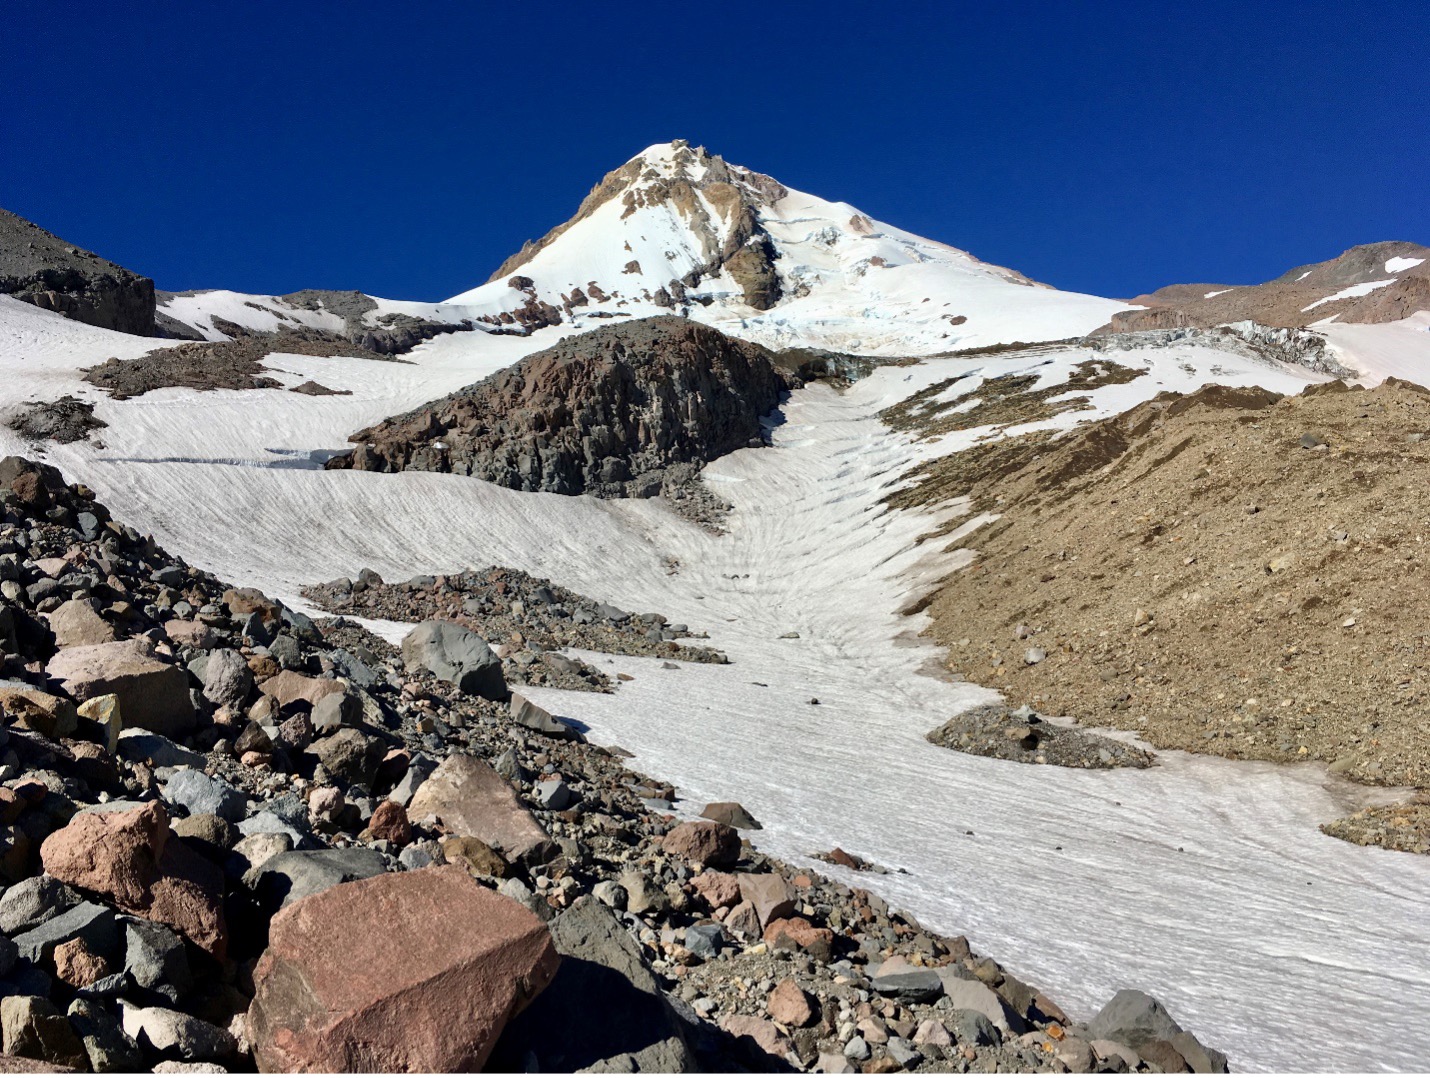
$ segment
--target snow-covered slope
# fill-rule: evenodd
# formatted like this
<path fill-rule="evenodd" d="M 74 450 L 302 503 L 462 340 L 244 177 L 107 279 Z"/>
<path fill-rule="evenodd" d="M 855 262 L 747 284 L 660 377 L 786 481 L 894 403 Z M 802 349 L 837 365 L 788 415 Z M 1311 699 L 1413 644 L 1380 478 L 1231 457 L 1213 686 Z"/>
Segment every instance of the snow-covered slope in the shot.
<path fill-rule="evenodd" d="M 918 355 L 1016 340 L 1037 341 L 1075 337 L 1096 327 L 1126 304 L 1040 286 L 1014 271 L 982 262 L 966 252 L 878 223 L 851 206 L 787 189 L 776 181 L 678 141 L 651 147 L 601 181 L 571 220 L 505 263 L 493 280 L 449 301 L 480 310 L 489 318 L 590 325 L 601 319 L 678 312 L 776 348 L 799 345 L 878 355 Z"/>
<path fill-rule="evenodd" d="M 1422 311 L 1408 318 L 1392 322 L 1369 324 L 1333 323 L 1318 327 L 1339 357 L 1351 367 L 1363 373 L 1366 382 L 1374 384 L 1390 376 L 1430 386 L 1430 311 Z"/>
<path fill-rule="evenodd" d="M 178 293 L 160 293 L 155 310 L 162 323 L 170 319 L 170 329 L 182 328 L 207 341 L 230 340 L 232 327 L 251 333 L 270 334 L 305 329 L 358 336 L 362 330 L 382 330 L 401 322 L 416 321 L 460 328 L 462 324 L 476 320 L 482 311 L 457 304 L 390 300 L 357 292 L 310 290 L 286 296 L 258 295 L 219 289 Z"/>

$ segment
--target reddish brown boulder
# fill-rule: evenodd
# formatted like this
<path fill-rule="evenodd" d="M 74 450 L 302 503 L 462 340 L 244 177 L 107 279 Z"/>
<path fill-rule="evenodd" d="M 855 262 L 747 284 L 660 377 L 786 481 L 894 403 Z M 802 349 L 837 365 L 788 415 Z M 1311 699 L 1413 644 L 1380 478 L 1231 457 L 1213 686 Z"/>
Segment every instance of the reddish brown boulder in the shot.
<path fill-rule="evenodd" d="M 785 880 L 777 873 L 742 873 L 737 877 L 741 898 L 753 905 L 763 927 L 775 920 L 789 916 L 795 912 L 794 896 Z"/>
<path fill-rule="evenodd" d="M 269 944 L 254 973 L 256 993 L 248 1014 L 248 1031 L 258 1069 L 269 1072 L 451 1072 L 480 1070 L 505 1025 L 550 983 L 560 962 L 546 926 L 521 904 L 478 885 L 461 868 L 447 866 L 379 876 L 333 887 L 282 910 L 271 922 Z"/>
<path fill-rule="evenodd" d="M 81 701 L 109 694 L 117 695 L 126 728 L 137 727 L 172 737 L 189 732 L 196 722 L 196 715 L 189 693 L 188 676 L 182 668 L 156 658 L 148 640 L 138 638 L 63 649 L 47 665 L 47 675 L 61 683 L 71 696 Z"/>
<path fill-rule="evenodd" d="M 763 938 L 765 942 L 777 950 L 796 950 L 803 951 L 823 961 L 827 961 L 832 955 L 834 935 L 830 928 L 816 928 L 802 916 L 775 920 L 766 927 Z"/>
<path fill-rule="evenodd" d="M 740 886 L 738 878 L 733 874 L 708 870 L 697 875 L 691 879 L 692 888 L 712 910 L 722 907 L 732 907 L 740 901 Z"/>
<path fill-rule="evenodd" d="M 165 634 L 176 645 L 198 648 L 206 650 L 214 646 L 216 639 L 213 629 L 201 622 L 192 620 L 172 619 L 164 623 Z"/>
<path fill-rule="evenodd" d="M 470 755 L 455 754 L 444 760 L 416 791 L 407 809 L 409 820 L 418 821 L 435 816 L 448 834 L 478 838 L 512 862 L 545 863 L 554 853 L 555 845 L 537 820 L 521 803 L 512 787 L 484 761 Z"/>
<path fill-rule="evenodd" d="M 662 845 L 666 851 L 684 856 L 693 861 L 716 866 L 723 866 L 735 863 L 740 856 L 740 841 L 737 831 L 726 825 L 703 820 L 679 824 L 663 838 Z"/>
<path fill-rule="evenodd" d="M 367 828 L 375 840 L 386 840 L 399 847 L 407 845 L 412 839 L 412 829 L 405 809 L 401 805 L 386 799 L 376 807 Z"/>
<path fill-rule="evenodd" d="M 782 1058 L 793 1049 L 792 1041 L 769 1020 L 747 1015 L 725 1015 L 720 1024 L 723 1029 L 737 1039 L 749 1039 L 761 1050 L 771 1055 Z"/>
<path fill-rule="evenodd" d="M 771 1019 L 787 1027 L 802 1027 L 809 1024 L 814 1018 L 817 1012 L 810 997 L 792 978 L 786 978 L 776 987 L 767 1000 L 766 1009 Z"/>
<path fill-rule="evenodd" d="M 739 802 L 718 802 L 707 804 L 700 812 L 701 817 L 739 829 L 748 830 L 761 830 L 762 826 Z"/>
<path fill-rule="evenodd" d="M 290 670 L 285 670 L 261 682 L 259 688 L 262 693 L 275 699 L 281 709 L 300 701 L 313 705 L 327 695 L 345 692 L 345 686 L 334 679 L 310 677 Z"/>
<path fill-rule="evenodd" d="M 107 960 L 101 955 L 95 954 L 84 940 L 78 937 L 56 945 L 53 956 L 57 978 L 75 988 L 82 988 L 110 974 L 112 970 Z"/>
<path fill-rule="evenodd" d="M 62 882 L 106 896 L 124 912 L 168 925 L 220 960 L 226 955 L 227 929 L 222 906 L 223 883 L 221 872 L 182 842 L 174 841 L 164 806 L 155 800 L 141 808 L 115 813 L 88 812 L 77 815 L 67 826 L 47 837 L 40 848 L 44 871 Z"/>
<path fill-rule="evenodd" d="M 264 623 L 271 623 L 278 621 L 281 615 L 281 607 L 256 588 L 247 587 L 227 589 L 222 596 L 222 600 L 234 618 L 241 618 L 256 612 Z"/>

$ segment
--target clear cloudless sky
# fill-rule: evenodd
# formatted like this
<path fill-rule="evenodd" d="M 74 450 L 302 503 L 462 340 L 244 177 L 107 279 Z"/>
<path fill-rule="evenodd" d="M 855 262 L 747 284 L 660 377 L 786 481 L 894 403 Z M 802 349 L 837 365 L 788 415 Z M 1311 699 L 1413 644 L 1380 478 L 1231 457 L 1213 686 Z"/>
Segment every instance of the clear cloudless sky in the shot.
<path fill-rule="evenodd" d="M 1169 282 L 1254 283 L 1360 243 L 1391 238 L 1430 242 L 1429 4 L 1262 0 L 809 3 L 733 0 L 700 4 L 315 0 L 121 4 L 6 2 L 0 21 L 0 204 L 173 290 L 213 287 L 277 294 L 305 287 L 352 288 L 396 298 L 441 299 L 479 283 L 522 242 L 565 220 L 599 177 L 649 144 L 683 137 L 799 189 L 853 204 L 873 216 L 1064 288 L 1123 298 Z"/>

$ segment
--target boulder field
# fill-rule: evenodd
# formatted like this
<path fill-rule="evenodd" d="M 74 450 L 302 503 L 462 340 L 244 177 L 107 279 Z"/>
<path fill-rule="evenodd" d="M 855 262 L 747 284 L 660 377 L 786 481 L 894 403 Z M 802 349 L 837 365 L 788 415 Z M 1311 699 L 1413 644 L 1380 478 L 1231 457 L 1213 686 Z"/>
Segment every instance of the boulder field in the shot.
<path fill-rule="evenodd" d="M 933 932 L 862 885 L 866 862 L 838 850 L 836 879 L 762 854 L 756 816 L 734 801 L 686 806 L 671 787 L 631 769 L 622 750 L 589 744 L 568 722 L 511 691 L 531 665 L 511 661 L 518 638 L 486 639 L 450 619 L 418 626 L 400 650 L 343 618 L 314 620 L 253 589 L 230 586 L 164 552 L 50 467 L 11 456 L 0 462 L 0 1070 L 563 1071 L 669 1071 L 1220 1071 L 1227 1065 L 1146 995 L 1125 991 L 1085 1023 L 959 937 Z M 440 606 L 448 584 L 439 577 L 421 587 Z"/>

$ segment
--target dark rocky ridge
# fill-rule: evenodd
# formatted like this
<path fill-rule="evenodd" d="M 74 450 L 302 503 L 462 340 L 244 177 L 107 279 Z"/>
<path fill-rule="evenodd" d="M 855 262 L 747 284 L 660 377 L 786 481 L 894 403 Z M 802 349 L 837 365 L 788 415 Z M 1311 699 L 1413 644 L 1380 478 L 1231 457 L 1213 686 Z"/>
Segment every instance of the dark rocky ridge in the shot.
<path fill-rule="evenodd" d="M 359 447 L 328 462 L 328 467 L 388 472 L 419 470 L 468 475 L 520 490 L 616 497 L 653 497 L 681 466 L 702 463 L 762 440 L 761 418 L 774 410 L 791 382 L 764 347 L 731 338 L 713 329 L 672 315 L 603 327 L 559 343 L 446 398 L 352 435 Z"/>
<path fill-rule="evenodd" d="M 84 380 L 109 392 L 117 400 L 129 399 L 160 388 L 178 387 L 202 390 L 225 389 L 241 390 L 281 388 L 281 382 L 266 376 L 263 360 L 271 354 L 280 353 L 399 362 L 386 355 L 357 348 L 335 335 L 301 326 L 277 335 L 238 335 L 233 340 L 186 342 L 129 360 L 111 359 L 84 372 Z M 318 385 L 317 391 L 333 392 Z M 312 388 L 298 391 L 313 393 Z"/>
<path fill-rule="evenodd" d="M 153 281 L 106 260 L 93 253 L 74 246 L 14 213 L 0 209 L 0 291 L 71 319 L 99 327 L 142 336 L 155 335 L 155 298 Z"/>

